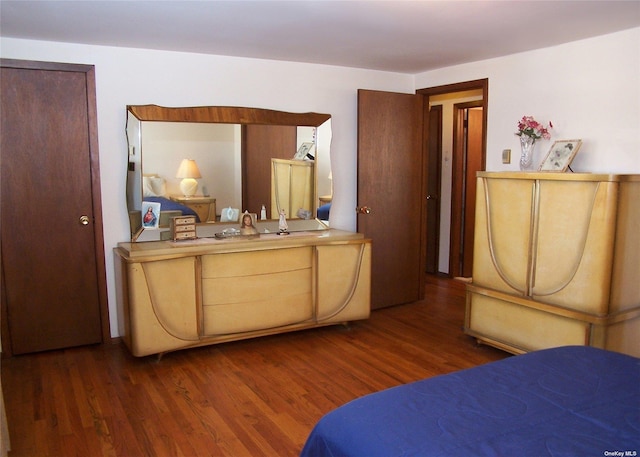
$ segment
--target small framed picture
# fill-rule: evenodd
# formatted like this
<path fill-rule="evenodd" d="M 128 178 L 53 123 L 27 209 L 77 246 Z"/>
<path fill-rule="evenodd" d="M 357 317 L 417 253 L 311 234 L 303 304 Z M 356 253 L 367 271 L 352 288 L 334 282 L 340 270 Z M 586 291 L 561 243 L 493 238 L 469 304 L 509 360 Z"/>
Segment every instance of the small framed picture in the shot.
<path fill-rule="evenodd" d="M 578 139 L 572 140 L 559 140 L 554 142 L 545 158 L 539 167 L 539 171 L 551 171 L 562 172 L 566 171 L 577 153 L 582 143 L 582 140 Z"/>
<path fill-rule="evenodd" d="M 240 223 L 241 221 L 240 234 L 243 235 L 255 235 L 259 234 L 259 233 L 256 227 L 256 213 L 249 213 L 245 211 L 241 216 Z"/>
<path fill-rule="evenodd" d="M 160 203 L 152 202 L 148 202 L 142 201 L 142 227 L 146 229 L 157 229 L 160 223 Z"/>
<path fill-rule="evenodd" d="M 296 160 L 315 160 L 314 153 L 314 146 L 315 146 L 313 142 L 305 142 L 300 145 L 298 150 L 293 159 Z"/>
<path fill-rule="evenodd" d="M 161 203 L 156 202 L 142 201 L 142 227 L 146 229 L 158 229 L 160 216 Z"/>

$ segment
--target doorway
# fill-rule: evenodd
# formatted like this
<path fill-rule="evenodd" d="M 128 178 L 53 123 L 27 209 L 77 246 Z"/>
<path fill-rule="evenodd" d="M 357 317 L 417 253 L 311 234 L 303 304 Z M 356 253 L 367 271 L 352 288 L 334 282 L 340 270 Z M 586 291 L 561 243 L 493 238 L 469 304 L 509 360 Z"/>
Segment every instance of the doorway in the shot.
<path fill-rule="evenodd" d="M 425 146 L 426 162 L 439 164 L 440 178 L 441 184 L 437 196 L 439 223 L 436 227 L 427 220 L 425 236 L 427 248 L 425 268 L 426 273 L 446 274 L 451 277 L 471 277 L 473 257 L 473 244 L 475 205 L 475 172 L 485 169 L 486 159 L 486 135 L 488 92 L 488 79 L 483 79 L 417 90 L 416 93 L 425 96 L 425 106 L 430 108 L 441 107 L 442 124 L 439 130 L 425 125 Z M 427 181 L 432 179 L 433 172 L 429 171 L 425 174 Z M 438 266 L 435 270 L 429 267 L 429 259 Z M 432 194 L 430 190 L 427 194 L 428 208 L 432 201 L 428 197 Z M 433 138 L 434 133 L 439 136 L 439 141 Z M 434 246 L 437 246 L 437 255 L 433 253 Z M 427 211 L 427 219 L 431 212 Z"/>

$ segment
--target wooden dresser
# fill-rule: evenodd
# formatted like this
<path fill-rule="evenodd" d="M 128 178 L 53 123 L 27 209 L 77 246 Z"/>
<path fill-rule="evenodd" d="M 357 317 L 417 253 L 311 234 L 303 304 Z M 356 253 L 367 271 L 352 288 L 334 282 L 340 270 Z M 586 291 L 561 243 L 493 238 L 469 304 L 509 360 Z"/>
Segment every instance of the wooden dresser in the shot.
<path fill-rule="evenodd" d="M 225 239 L 207 238 L 185 241 L 159 241 L 140 243 L 120 243 L 114 250 L 115 256 L 120 334 L 134 356 L 140 356 L 306 328 L 342 323 L 368 318 L 370 313 L 371 241 L 356 233 L 328 229 L 319 231 L 293 232 L 286 237 L 271 233 L 249 238 L 240 237 Z"/>
<path fill-rule="evenodd" d="M 467 288 L 467 300 L 464 331 L 483 342 L 513 353 L 518 353 L 564 345 L 591 345 L 640 357 L 640 175 L 622 175 L 562 173 L 480 172 L 477 179 L 477 189 L 473 281 Z"/>

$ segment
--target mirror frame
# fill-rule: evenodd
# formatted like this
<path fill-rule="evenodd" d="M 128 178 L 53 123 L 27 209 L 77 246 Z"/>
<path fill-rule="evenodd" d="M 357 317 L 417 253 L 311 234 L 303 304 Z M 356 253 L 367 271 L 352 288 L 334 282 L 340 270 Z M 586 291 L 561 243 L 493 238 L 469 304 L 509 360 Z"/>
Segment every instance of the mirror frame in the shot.
<path fill-rule="evenodd" d="M 295 113 L 258 108 L 210 106 L 186 107 L 165 107 L 157 105 L 127 105 L 127 110 L 142 121 L 190 122 L 211 123 L 252 124 L 275 125 L 305 126 L 318 127 L 331 118 L 330 114 L 312 113 Z"/>
<path fill-rule="evenodd" d="M 221 106 L 168 107 L 153 104 L 146 105 L 127 105 L 127 119 L 130 112 L 138 121 L 150 121 L 173 122 L 200 123 L 245 124 L 295 126 L 319 127 L 331 118 L 330 114 L 310 112 L 302 113 L 296 113 L 260 108 Z M 132 239 L 134 242 L 144 229 L 140 227 L 133 227 L 133 223 L 130 219 Z M 129 183 L 127 183 L 127 193 L 129 188 Z M 127 143 L 129 140 L 127 131 Z M 126 207 L 129 211 L 129 203 Z"/>

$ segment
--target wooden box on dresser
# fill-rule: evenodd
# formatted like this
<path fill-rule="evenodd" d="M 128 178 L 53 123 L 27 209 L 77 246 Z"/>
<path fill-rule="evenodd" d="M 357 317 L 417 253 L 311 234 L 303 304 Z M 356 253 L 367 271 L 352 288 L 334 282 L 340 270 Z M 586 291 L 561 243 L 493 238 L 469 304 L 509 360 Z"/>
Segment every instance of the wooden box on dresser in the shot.
<path fill-rule="evenodd" d="M 273 233 L 250 237 L 236 237 L 224 239 L 207 238 L 185 241 L 156 241 L 141 243 L 120 243 L 114 250 L 115 256 L 119 319 L 121 323 L 120 334 L 134 356 L 160 354 L 174 350 L 346 322 L 368 318 L 370 314 L 370 295 L 371 241 L 356 233 L 330 229 L 321 231 L 295 232 L 283 237 Z"/>
<path fill-rule="evenodd" d="M 473 273 L 472 283 L 467 286 L 467 301 L 464 328 L 466 333 L 483 342 L 513 353 L 519 353 L 565 345 L 590 345 L 640 357 L 640 175 L 618 175 L 577 173 L 479 172 L 477 179 L 477 189 Z"/>

